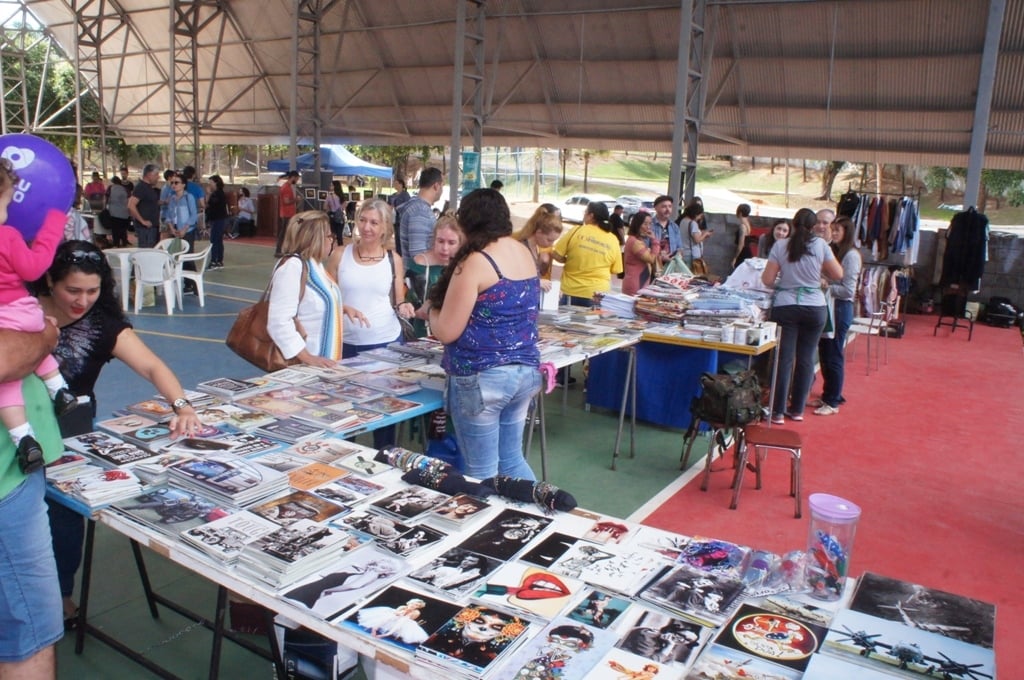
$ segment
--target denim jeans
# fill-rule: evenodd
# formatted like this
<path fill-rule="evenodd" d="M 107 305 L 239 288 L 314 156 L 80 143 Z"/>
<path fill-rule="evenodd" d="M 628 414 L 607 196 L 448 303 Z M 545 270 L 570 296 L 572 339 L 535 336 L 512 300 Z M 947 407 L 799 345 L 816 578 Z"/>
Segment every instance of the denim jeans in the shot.
<path fill-rule="evenodd" d="M 842 400 L 842 392 L 844 381 L 844 372 L 845 358 L 844 353 L 846 336 L 853 320 L 853 302 L 848 300 L 834 300 L 834 318 L 833 322 L 835 333 L 833 338 L 822 338 L 819 343 L 819 356 L 823 379 L 823 390 L 822 401 L 829 406 L 838 407 Z"/>
<path fill-rule="evenodd" d="M 224 234 L 227 218 L 210 221 L 210 235 L 211 249 L 210 262 L 222 264 L 224 256 Z"/>
<path fill-rule="evenodd" d="M 0 663 L 22 661 L 58 641 L 63 635 L 62 607 L 49 531 L 49 525 L 44 498 L 45 483 L 43 470 L 27 475 L 24 481 L 0 500 L 0 635 Z"/>
<path fill-rule="evenodd" d="M 493 367 L 472 375 L 447 377 L 446 408 L 452 420 L 466 474 L 482 480 L 499 474 L 517 478 L 535 480 L 536 476 L 525 460 L 523 453 L 524 426 L 532 398 L 541 388 L 541 374 L 537 367 L 520 364 Z"/>
<path fill-rule="evenodd" d="M 814 353 L 826 322 L 827 315 L 826 306 L 785 305 L 772 308 L 771 318 L 781 326 L 778 373 L 773 403 L 773 416 L 786 412 L 802 416 L 814 377 Z M 785 408 L 789 397 L 789 409 Z"/>
<path fill-rule="evenodd" d="M 560 296 L 559 304 L 564 305 L 571 305 L 591 308 L 594 304 L 592 298 L 588 298 L 573 296 L 564 294 Z"/>

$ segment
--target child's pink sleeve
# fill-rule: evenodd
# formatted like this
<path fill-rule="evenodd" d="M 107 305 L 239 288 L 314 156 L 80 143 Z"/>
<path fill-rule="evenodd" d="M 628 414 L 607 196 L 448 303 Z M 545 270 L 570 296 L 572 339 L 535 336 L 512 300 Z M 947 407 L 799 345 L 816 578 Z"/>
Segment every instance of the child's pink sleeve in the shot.
<path fill-rule="evenodd" d="M 25 281 L 34 281 L 41 277 L 49 268 L 52 263 L 56 249 L 64 238 L 64 229 L 68 218 L 66 214 L 54 209 L 50 209 L 41 227 L 30 245 L 25 247 L 24 252 L 12 252 L 9 260 L 14 271 Z"/>

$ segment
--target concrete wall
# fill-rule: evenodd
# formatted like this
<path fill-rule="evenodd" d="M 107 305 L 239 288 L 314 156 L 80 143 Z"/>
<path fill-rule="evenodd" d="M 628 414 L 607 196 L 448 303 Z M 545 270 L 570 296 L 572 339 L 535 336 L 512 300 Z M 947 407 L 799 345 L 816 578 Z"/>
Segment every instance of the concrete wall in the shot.
<path fill-rule="evenodd" d="M 1024 308 L 1024 238 L 1016 234 L 993 230 L 990 235 L 989 248 L 989 261 L 986 265 L 981 289 L 978 293 L 969 296 L 969 300 L 984 303 L 994 296 L 1009 298 L 1018 308 Z M 705 257 L 713 274 L 725 278 L 730 272 L 739 228 L 737 218 L 733 215 L 708 213 L 707 220 L 709 227 L 715 229 L 715 234 L 705 242 Z M 944 229 L 939 231 L 925 230 L 920 231 L 921 241 L 915 271 L 914 296 L 921 297 L 927 295 L 937 302 L 940 296 L 937 286 L 941 266 L 936 270 L 937 239 L 944 234 Z M 753 225 L 769 227 L 774 219 L 754 216 Z M 869 251 L 861 251 L 866 261 L 871 259 Z"/>

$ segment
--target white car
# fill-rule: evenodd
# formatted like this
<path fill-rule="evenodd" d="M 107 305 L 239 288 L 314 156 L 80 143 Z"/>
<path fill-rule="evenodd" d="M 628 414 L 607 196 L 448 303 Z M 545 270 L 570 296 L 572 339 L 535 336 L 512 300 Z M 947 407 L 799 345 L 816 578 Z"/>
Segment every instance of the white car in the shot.
<path fill-rule="evenodd" d="M 604 202 L 608 207 L 610 212 L 616 203 L 615 199 L 610 196 L 602 194 L 576 194 L 569 197 L 560 207 L 563 222 L 582 223 L 588 204 L 593 201 Z"/>

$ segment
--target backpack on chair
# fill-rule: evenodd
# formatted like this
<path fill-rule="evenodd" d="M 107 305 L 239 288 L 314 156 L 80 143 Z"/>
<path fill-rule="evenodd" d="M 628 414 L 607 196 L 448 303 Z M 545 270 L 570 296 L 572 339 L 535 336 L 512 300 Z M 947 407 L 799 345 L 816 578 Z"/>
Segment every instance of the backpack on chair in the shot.
<path fill-rule="evenodd" d="M 759 419 L 762 411 L 761 402 L 762 391 L 757 376 L 753 370 L 748 370 L 733 374 L 724 374 L 704 373 L 700 379 L 702 394 L 695 399 L 693 410 L 696 416 L 706 422 L 720 424 L 728 427 L 747 425 Z"/>

